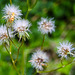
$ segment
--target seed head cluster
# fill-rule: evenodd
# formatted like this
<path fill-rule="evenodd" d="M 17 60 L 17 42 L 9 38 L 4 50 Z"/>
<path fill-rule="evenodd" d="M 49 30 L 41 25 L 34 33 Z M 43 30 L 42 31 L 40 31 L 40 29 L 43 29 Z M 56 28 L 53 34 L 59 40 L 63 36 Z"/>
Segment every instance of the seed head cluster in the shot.
<path fill-rule="evenodd" d="M 15 19 L 19 19 L 22 14 L 21 13 L 21 9 L 20 11 L 18 6 L 17 8 L 17 6 L 8 4 L 8 5 L 5 6 L 3 10 L 4 14 L 4 18 L 9 22 L 12 23 Z"/>
<path fill-rule="evenodd" d="M 0 44 L 4 43 L 2 42 L 7 42 L 9 38 L 10 36 L 11 38 L 15 36 L 13 36 L 13 30 L 12 32 L 9 28 L 8 32 L 9 30 L 9 37 L 8 36 L 7 29 L 5 25 L 3 26 L 2 24 L 0 27 Z"/>
<path fill-rule="evenodd" d="M 20 19 L 21 20 L 17 20 L 15 21 L 13 26 L 14 30 L 18 32 L 20 39 L 23 37 L 29 37 L 29 34 L 26 32 L 30 31 L 29 28 L 31 25 L 31 24 L 28 20 Z"/>
<path fill-rule="evenodd" d="M 42 34 L 48 34 L 48 32 L 53 33 L 51 32 L 55 31 L 55 20 L 54 22 L 52 17 L 51 19 L 45 18 L 41 18 L 41 21 L 38 22 L 39 28 L 38 26 L 39 32 L 40 30 Z"/>
<path fill-rule="evenodd" d="M 44 52 L 40 50 L 36 51 L 35 54 L 34 52 L 30 61 L 34 68 L 36 68 L 38 70 L 43 70 L 43 66 L 46 66 L 46 64 L 49 60 L 49 59 L 45 52 Z"/>
<path fill-rule="evenodd" d="M 72 45 L 71 43 L 67 41 L 67 42 L 60 43 L 60 45 L 61 46 L 57 47 L 59 55 L 63 57 L 67 58 L 67 54 L 71 54 L 71 51 L 75 49 L 73 48 L 72 47 L 73 43 Z"/>

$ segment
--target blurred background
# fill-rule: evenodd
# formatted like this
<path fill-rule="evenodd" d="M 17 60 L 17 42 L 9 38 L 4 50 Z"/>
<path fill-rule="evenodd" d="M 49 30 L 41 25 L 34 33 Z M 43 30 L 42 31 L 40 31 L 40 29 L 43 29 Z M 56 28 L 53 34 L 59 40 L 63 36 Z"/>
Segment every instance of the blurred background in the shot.
<path fill-rule="evenodd" d="M 51 35 L 49 32 L 49 34 L 45 36 L 44 49 L 44 50 L 50 58 L 50 60 L 48 64 L 48 66 L 46 70 L 51 70 L 56 68 L 62 66 L 60 61 L 60 57 L 58 55 L 57 50 L 57 46 L 59 46 L 59 42 L 62 42 L 67 40 L 73 44 L 73 47 L 75 47 L 75 0 L 38 0 L 37 4 L 35 6 L 30 12 L 28 16 L 28 20 L 32 23 L 32 25 L 30 29 L 31 33 L 29 33 L 30 37 L 30 39 L 26 39 L 26 40 L 20 50 L 18 61 L 17 61 L 16 65 L 19 71 L 22 73 L 24 72 L 24 75 L 34 75 L 35 71 L 35 70 L 28 61 L 29 61 L 31 57 L 33 52 L 34 52 L 39 48 L 40 48 L 42 43 L 43 37 L 43 36 L 39 30 L 38 32 L 38 27 L 37 22 L 41 19 L 39 18 L 44 17 L 52 18 L 54 17 L 56 29 L 55 27 L 55 33 L 54 31 Z M 1 45 L 0 48 L 0 75 L 17 75 L 17 74 L 15 70 L 12 65 L 12 63 L 9 55 L 6 51 L 3 45 Z M 75 63 L 71 63 L 73 64 L 66 66 L 66 67 L 56 71 L 50 73 L 36 74 L 37 75 L 75 75 Z M 27 10 L 28 6 L 27 8 L 27 1 L 25 0 L 12 0 L 12 3 L 19 7 L 22 11 L 23 16 L 21 17 L 24 18 L 25 18 L 25 17 Z M 10 4 L 10 1 L 8 0 L 0 0 L 0 25 L 5 24 L 5 20 L 1 18 L 4 16 L 2 11 L 6 4 Z M 15 48 L 13 44 L 12 45 L 12 55 L 15 60 L 17 56 L 17 49 Z M 73 58 L 72 56 L 68 55 L 68 58 L 63 60 L 63 64 L 69 63 Z M 21 41 L 17 41 L 20 39 L 16 36 L 15 37 L 13 40 L 18 47 L 21 43 Z M 30 0 L 30 6 L 32 6 L 34 4 L 35 0 Z"/>

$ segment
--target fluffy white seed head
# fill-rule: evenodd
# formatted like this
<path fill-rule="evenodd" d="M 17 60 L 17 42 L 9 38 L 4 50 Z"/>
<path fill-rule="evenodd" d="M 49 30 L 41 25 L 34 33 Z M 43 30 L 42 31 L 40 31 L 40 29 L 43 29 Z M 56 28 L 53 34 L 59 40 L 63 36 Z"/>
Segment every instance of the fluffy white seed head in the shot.
<path fill-rule="evenodd" d="M 27 37 L 28 36 L 29 38 L 29 34 L 26 32 L 31 31 L 29 29 L 31 25 L 31 24 L 28 20 L 20 19 L 22 20 L 17 20 L 15 21 L 13 26 L 14 30 L 18 32 L 19 34 L 20 39 L 23 37 Z"/>
<path fill-rule="evenodd" d="M 2 42 L 7 42 L 7 41 L 9 38 L 7 33 L 7 29 L 5 25 L 4 27 L 3 24 L 0 28 L 0 44 L 4 43 Z M 12 37 L 13 37 L 13 33 L 9 28 L 8 33 L 9 31 L 9 36 Z"/>
<path fill-rule="evenodd" d="M 39 32 L 40 30 L 42 34 L 48 34 L 48 32 L 53 33 L 51 32 L 55 31 L 55 21 L 53 21 L 53 18 L 49 19 L 45 18 L 41 18 L 41 21 L 38 22 L 39 28 L 38 26 Z"/>
<path fill-rule="evenodd" d="M 35 52 L 35 54 L 34 52 L 30 61 L 33 67 L 37 69 L 38 70 L 43 70 L 43 66 L 46 66 L 46 62 L 47 63 L 49 59 L 45 52 L 39 50 Z"/>
<path fill-rule="evenodd" d="M 60 43 L 60 45 L 61 46 L 57 47 L 59 55 L 63 57 L 67 58 L 67 54 L 71 54 L 71 51 L 75 49 L 73 48 L 72 47 L 73 44 L 72 44 L 67 41 L 67 42 Z"/>
<path fill-rule="evenodd" d="M 19 17 L 23 14 L 21 14 L 21 9 L 20 11 L 18 6 L 17 8 L 17 6 L 8 4 L 8 5 L 5 6 L 3 10 L 4 12 L 4 18 L 7 19 L 11 24 L 14 20 L 15 19 L 21 18 Z"/>

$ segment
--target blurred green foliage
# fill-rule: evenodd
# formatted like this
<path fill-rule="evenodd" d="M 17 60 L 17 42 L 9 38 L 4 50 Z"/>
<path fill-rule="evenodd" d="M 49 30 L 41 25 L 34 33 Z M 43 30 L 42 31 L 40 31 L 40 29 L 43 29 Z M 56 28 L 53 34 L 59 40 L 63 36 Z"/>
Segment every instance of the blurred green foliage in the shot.
<path fill-rule="evenodd" d="M 48 64 L 47 70 L 50 70 L 58 67 L 61 66 L 60 59 L 57 54 L 57 48 L 56 48 L 59 44 L 59 42 L 61 42 L 65 40 L 68 40 L 74 44 L 73 46 L 75 47 L 75 0 L 38 0 L 37 4 L 36 5 L 31 11 L 28 16 L 28 21 L 29 19 L 32 24 L 32 25 L 30 29 L 31 31 L 30 35 L 30 39 L 29 40 L 27 39 L 24 43 L 20 50 L 19 56 L 18 60 L 16 64 L 17 67 L 20 72 L 23 71 L 23 67 L 22 67 L 23 65 L 25 70 L 25 75 L 33 75 L 35 71 L 35 70 L 28 61 L 30 60 L 32 53 L 40 47 L 42 43 L 43 35 L 38 30 L 37 20 L 38 21 L 39 21 L 41 17 L 46 17 L 50 18 L 54 17 L 56 29 L 54 30 L 56 31 L 51 34 L 49 33 L 50 34 L 46 35 L 44 45 L 44 51 L 47 52 L 50 57 L 50 62 Z M 9 55 L 6 51 L 4 47 L 4 46 L 1 45 L 0 48 L 0 75 L 17 75 L 17 74 L 12 65 L 12 63 Z M 74 69 L 75 71 L 75 65 L 73 64 L 71 65 L 70 65 L 57 71 L 51 73 L 41 74 L 44 75 L 75 75 Z M 22 18 L 26 18 L 25 17 L 27 10 L 27 1 L 25 0 L 12 0 L 12 3 L 18 6 L 19 6 L 19 7 L 22 11 Z M 2 20 L 3 13 L 2 11 L 6 4 L 10 4 L 10 1 L 8 0 L 0 0 L 0 25 L 3 24 L 5 24 L 5 20 L 3 18 Z M 15 60 L 17 56 L 17 50 L 12 43 L 12 55 Z M 21 42 L 18 41 L 18 37 L 16 36 L 13 40 L 17 46 L 19 46 Z M 63 61 L 64 63 L 64 64 L 69 62 L 69 61 L 73 59 L 69 58 L 68 59 Z M 34 2 L 36 0 L 30 0 L 30 7 Z M 24 57 L 22 57 L 22 53 L 24 53 Z M 24 61 L 24 65 L 23 64 L 23 59 Z M 39 75 L 38 73 L 37 75 Z"/>

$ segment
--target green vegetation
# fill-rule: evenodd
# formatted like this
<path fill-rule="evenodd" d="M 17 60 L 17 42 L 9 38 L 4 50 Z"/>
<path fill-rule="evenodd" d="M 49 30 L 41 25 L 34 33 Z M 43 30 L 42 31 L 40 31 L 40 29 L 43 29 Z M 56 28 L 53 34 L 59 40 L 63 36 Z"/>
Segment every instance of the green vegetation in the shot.
<path fill-rule="evenodd" d="M 62 66 L 61 64 L 60 57 L 58 57 L 57 50 L 57 46 L 60 44 L 58 43 L 66 40 L 68 40 L 68 41 L 73 43 L 73 47 L 75 47 L 75 1 L 73 0 L 38 0 L 38 1 L 35 6 L 29 13 L 28 17 L 27 18 L 32 24 L 31 29 L 30 27 L 31 33 L 29 33 L 30 37 L 30 39 L 26 39 L 26 41 L 25 41 L 20 49 L 18 60 L 17 59 L 16 65 L 19 72 L 21 72 L 22 75 L 35 75 L 35 70 L 28 61 L 30 60 L 32 53 L 36 50 L 41 47 L 43 38 L 43 33 L 42 35 L 40 31 L 38 31 L 38 27 L 37 23 L 41 18 L 42 17 L 46 17 L 50 18 L 54 17 L 55 23 L 56 29 L 55 27 L 55 32 L 51 33 L 53 34 L 48 33 L 48 36 L 46 33 L 45 37 L 44 46 L 44 51 L 47 52 L 50 58 L 50 61 L 48 63 L 47 70 L 46 68 L 47 71 L 52 70 L 61 66 Z M 11 59 L 9 55 L 5 49 L 3 45 L 1 45 L 0 48 L 0 75 L 17 75 L 17 74 L 12 64 L 12 63 Z M 75 75 L 75 71 L 74 73 L 75 67 L 75 63 L 73 63 L 65 67 L 55 71 L 48 73 L 43 73 L 40 75 L 70 75 L 68 74 L 72 75 Z M 27 13 L 28 6 L 27 5 L 27 1 L 25 0 L 12 0 L 12 3 L 18 6 L 22 10 L 22 14 L 23 14 L 22 18 L 26 18 L 25 17 Z M 3 13 L 2 11 L 6 4 L 10 4 L 10 0 L 0 0 L 0 25 L 3 24 L 7 23 L 6 22 L 2 17 L 3 17 Z M 17 55 L 17 51 L 18 51 L 14 45 L 12 43 L 11 51 L 12 49 L 12 55 L 13 59 L 16 59 Z M 18 41 L 19 39 L 16 35 L 15 38 L 13 40 L 17 46 L 21 46 L 20 45 L 22 41 Z M 63 64 L 66 64 L 74 59 L 75 58 L 71 56 L 67 59 L 64 59 L 63 62 Z M 30 6 L 32 6 L 34 4 L 35 0 L 30 0 Z M 41 74 L 36 74 L 39 75 Z"/>

